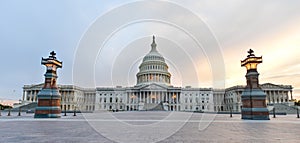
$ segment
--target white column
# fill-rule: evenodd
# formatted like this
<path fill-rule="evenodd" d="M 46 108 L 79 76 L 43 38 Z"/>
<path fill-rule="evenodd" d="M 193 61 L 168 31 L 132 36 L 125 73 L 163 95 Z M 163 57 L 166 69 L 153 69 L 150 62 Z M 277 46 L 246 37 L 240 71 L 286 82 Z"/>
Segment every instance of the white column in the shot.
<path fill-rule="evenodd" d="M 279 90 L 275 91 L 276 95 L 276 103 L 279 103 L 279 96 L 278 91 Z"/>
<path fill-rule="evenodd" d="M 137 102 L 137 98 L 138 98 L 137 92 L 134 92 L 134 104 L 138 103 Z"/>
<path fill-rule="evenodd" d="M 276 98 L 276 94 L 275 91 L 271 91 L 273 92 L 273 96 L 274 102 L 275 104 L 277 100 Z"/>
<path fill-rule="evenodd" d="M 34 90 L 33 101 L 34 103 L 36 100 L 37 92 L 38 91 Z"/>
<path fill-rule="evenodd" d="M 159 103 L 162 102 L 162 91 L 160 91 L 159 94 Z"/>
<path fill-rule="evenodd" d="M 141 91 L 141 101 L 145 103 L 144 98 L 145 100 L 144 96 L 144 92 Z"/>
<path fill-rule="evenodd" d="M 277 93 L 278 103 L 282 102 L 281 101 L 280 96 L 280 92 L 281 91 L 277 90 Z"/>
<path fill-rule="evenodd" d="M 141 92 L 138 92 L 138 103 L 141 102 Z"/>
<path fill-rule="evenodd" d="M 24 102 L 25 96 L 25 91 L 23 91 L 22 101 L 23 100 Z"/>
<path fill-rule="evenodd" d="M 268 102 L 270 105 L 271 101 L 271 96 L 270 91 L 265 92 L 267 93 L 268 97 Z"/>
<path fill-rule="evenodd" d="M 151 96 L 151 103 L 153 103 L 155 103 L 156 98 L 155 100 L 156 94 L 155 96 L 155 91 L 153 92 L 151 92 L 152 98 Z M 152 97 L 155 97 L 154 98 L 154 102 L 153 101 Z"/>
<path fill-rule="evenodd" d="M 161 101 L 161 91 L 159 91 L 158 94 L 158 103 L 162 102 Z"/>
<path fill-rule="evenodd" d="M 176 102 L 178 105 L 179 98 L 178 100 L 179 96 L 179 92 L 177 92 L 176 95 Z"/>
<path fill-rule="evenodd" d="M 32 91 L 29 91 L 28 93 L 29 97 L 29 101 L 31 101 L 32 95 Z"/>
<path fill-rule="evenodd" d="M 178 111 L 178 107 L 179 103 L 178 105 L 179 92 L 177 92 L 176 95 L 176 111 Z"/>
<path fill-rule="evenodd" d="M 275 101 L 275 99 L 273 91 L 270 91 L 271 98 L 272 100 L 273 105 Z"/>
<path fill-rule="evenodd" d="M 33 91 L 31 89 L 30 93 L 30 96 L 29 101 L 32 102 L 33 95 Z"/>
<path fill-rule="evenodd" d="M 146 92 L 144 90 L 143 94 L 144 100 L 143 98 L 145 104 L 146 102 Z"/>
<path fill-rule="evenodd" d="M 166 99 L 163 99 L 167 102 L 168 101 L 167 97 L 168 99 L 168 91 L 164 93 L 164 98 Z"/>
<path fill-rule="evenodd" d="M 286 91 L 286 99 L 287 103 L 289 100 L 289 96 L 288 95 L 289 91 Z"/>
<path fill-rule="evenodd" d="M 26 96 L 25 100 L 27 101 L 28 101 L 30 97 L 30 92 L 28 91 L 26 91 Z M 27 99 L 28 99 L 28 100 L 27 100 Z"/>
<path fill-rule="evenodd" d="M 283 103 L 284 101 L 284 94 L 282 90 L 280 91 L 280 95 L 281 99 L 280 97 L 280 102 Z"/>
<path fill-rule="evenodd" d="M 128 104 L 129 104 L 129 97 L 128 99 L 129 95 L 129 92 L 126 93 L 125 103 Z M 106 97 L 105 96 L 105 98 L 106 98 Z"/>
<path fill-rule="evenodd" d="M 143 92 L 144 96 L 144 103 L 148 102 L 147 101 L 146 96 L 146 92 Z"/>
<path fill-rule="evenodd" d="M 33 90 L 32 95 L 32 100 L 34 103 L 35 97 L 35 90 Z"/>
<path fill-rule="evenodd" d="M 171 104 L 172 101 L 172 97 L 171 99 L 172 93 L 173 92 L 170 92 L 168 98 L 168 99 Z"/>
<path fill-rule="evenodd" d="M 154 103 L 152 101 L 153 92 L 151 91 L 150 91 L 150 103 Z"/>
<path fill-rule="evenodd" d="M 148 95 L 149 97 L 148 92 L 145 92 L 145 102 L 148 103 L 149 103 L 148 100 Z"/>
<path fill-rule="evenodd" d="M 148 103 L 151 103 L 151 91 L 147 92 L 148 95 L 147 96 Z"/>
<path fill-rule="evenodd" d="M 155 91 L 153 92 L 152 93 L 154 97 L 154 102 L 152 103 L 156 103 L 156 92 Z"/>
<path fill-rule="evenodd" d="M 155 103 L 158 103 L 158 92 L 155 92 Z"/>
<path fill-rule="evenodd" d="M 150 92 L 147 92 L 147 96 L 146 94 L 147 98 L 145 99 L 147 99 L 147 103 L 150 103 Z"/>
<path fill-rule="evenodd" d="M 147 73 L 146 75 L 146 82 L 150 81 L 149 80 L 149 77 Z"/>
<path fill-rule="evenodd" d="M 284 101 L 283 91 L 280 91 L 280 102 L 283 103 Z"/>
<path fill-rule="evenodd" d="M 160 79 L 159 77 L 160 81 L 161 83 L 163 79 L 162 77 L 162 74 L 160 74 Z"/>
<path fill-rule="evenodd" d="M 167 102 L 169 103 L 169 107 L 168 110 L 172 109 L 170 107 L 170 105 L 169 92 L 167 92 L 166 95 Z"/>

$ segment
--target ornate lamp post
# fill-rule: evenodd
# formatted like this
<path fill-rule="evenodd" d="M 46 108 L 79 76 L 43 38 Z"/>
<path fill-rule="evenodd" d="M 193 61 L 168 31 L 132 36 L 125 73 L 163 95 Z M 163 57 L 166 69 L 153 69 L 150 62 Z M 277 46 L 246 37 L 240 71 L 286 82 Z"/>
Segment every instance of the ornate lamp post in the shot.
<path fill-rule="evenodd" d="M 297 118 L 300 118 L 299 115 L 299 108 L 297 106 Z"/>
<path fill-rule="evenodd" d="M 67 116 L 66 111 L 66 105 L 67 107 L 66 100 L 66 95 L 64 95 L 64 116 Z"/>
<path fill-rule="evenodd" d="M 56 58 L 56 54 L 53 50 L 48 58 L 42 58 L 41 63 L 41 64 L 46 66 L 46 73 L 44 74 L 45 78 L 45 82 L 43 87 L 41 91 L 37 94 L 38 100 L 38 104 L 35 110 L 35 114 L 34 117 L 37 118 L 60 118 L 61 116 L 61 106 L 60 108 L 61 102 L 61 96 L 59 93 L 58 88 L 56 84 L 57 74 L 56 75 L 57 68 L 61 68 L 62 66 L 62 62 L 58 61 Z"/>
<path fill-rule="evenodd" d="M 7 116 L 11 116 L 11 108 L 9 106 L 9 111 Z"/>
<path fill-rule="evenodd" d="M 254 52 L 251 48 L 248 52 L 249 54 L 246 59 L 242 60 L 240 65 L 246 67 L 247 71 L 246 78 L 247 81 L 247 85 L 244 90 L 241 97 L 242 99 L 242 109 L 241 113 L 242 115 L 242 119 L 263 120 L 269 120 L 269 112 L 267 108 L 266 101 L 266 95 L 263 91 L 259 86 L 259 80 L 258 78 L 259 74 L 257 71 L 257 65 L 261 63 L 262 63 L 262 57 L 255 57 Z"/>
<path fill-rule="evenodd" d="M 19 111 L 18 116 L 21 116 L 21 106 L 19 106 L 19 107 Z M 19 99 L 19 105 L 21 104 L 21 99 Z"/>
<path fill-rule="evenodd" d="M 232 117 L 232 107 L 230 107 L 230 117 Z"/>
<path fill-rule="evenodd" d="M 74 115 L 72 116 L 76 116 L 76 105 L 74 108 Z"/>

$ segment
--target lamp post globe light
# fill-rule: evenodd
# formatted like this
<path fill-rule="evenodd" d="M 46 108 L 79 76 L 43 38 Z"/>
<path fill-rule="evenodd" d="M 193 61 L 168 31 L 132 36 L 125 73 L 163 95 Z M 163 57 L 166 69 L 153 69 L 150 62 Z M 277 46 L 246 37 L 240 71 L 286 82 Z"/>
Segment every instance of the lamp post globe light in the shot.
<path fill-rule="evenodd" d="M 246 77 L 247 84 L 241 96 L 242 102 L 242 109 L 241 111 L 242 119 L 259 120 L 269 120 L 269 112 L 267 108 L 266 101 L 266 95 L 263 91 L 259 86 L 259 80 L 258 78 L 259 74 L 257 71 L 257 65 L 261 63 L 262 63 L 262 57 L 255 57 L 254 52 L 251 48 L 248 52 L 249 55 L 245 59 L 241 61 L 241 67 L 245 66 L 247 70 Z"/>

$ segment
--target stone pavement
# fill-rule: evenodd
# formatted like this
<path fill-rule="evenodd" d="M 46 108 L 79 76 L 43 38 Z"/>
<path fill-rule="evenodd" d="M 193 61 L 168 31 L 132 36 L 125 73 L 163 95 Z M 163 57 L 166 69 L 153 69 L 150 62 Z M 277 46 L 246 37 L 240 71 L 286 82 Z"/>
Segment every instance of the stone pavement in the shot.
<path fill-rule="evenodd" d="M 181 143 L 208 142 L 299 142 L 300 138 L 300 119 L 296 118 L 296 114 L 288 115 L 282 115 L 275 118 L 270 117 L 271 120 L 265 121 L 241 120 L 239 114 L 234 114 L 231 119 L 228 114 L 213 114 L 201 113 L 179 112 L 164 112 L 147 111 L 143 112 L 119 112 L 115 113 L 109 112 L 85 113 L 74 116 L 70 112 L 68 115 L 58 119 L 34 119 L 32 114 L 27 114 L 23 113 L 19 118 L 15 112 L 11 116 L 7 116 L 7 113 L 2 112 L 2 116 L 0 116 L 0 142 L 31 142 L 98 142 L 102 143 L 119 142 L 151 142 L 172 143 L 177 142 Z"/>

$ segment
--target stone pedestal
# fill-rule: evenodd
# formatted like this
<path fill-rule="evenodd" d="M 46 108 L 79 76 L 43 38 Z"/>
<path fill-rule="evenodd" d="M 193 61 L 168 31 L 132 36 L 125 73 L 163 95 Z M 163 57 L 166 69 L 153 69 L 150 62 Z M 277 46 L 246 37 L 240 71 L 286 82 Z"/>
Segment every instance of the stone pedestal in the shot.
<path fill-rule="evenodd" d="M 242 117 L 242 119 L 262 120 L 269 120 L 269 112 L 266 106 L 265 97 L 266 99 L 266 94 L 260 89 L 245 89 L 242 94 L 241 99 L 242 97 L 242 102 L 243 106 L 241 111 Z"/>
<path fill-rule="evenodd" d="M 34 117 L 37 118 L 60 118 L 61 116 L 61 107 L 60 109 L 61 103 L 60 104 L 61 99 L 61 95 L 59 93 L 56 83 L 57 76 L 56 72 L 57 68 L 61 68 L 62 66 L 62 62 L 58 61 L 55 56 L 56 55 L 53 50 L 50 54 L 52 54 L 47 58 L 42 58 L 41 64 L 46 66 L 45 81 L 44 85 L 42 89 L 38 94 L 37 96 L 38 100 L 38 104 L 35 110 L 35 114 Z"/>
<path fill-rule="evenodd" d="M 247 69 L 246 80 L 247 78 L 247 85 L 244 90 L 241 96 L 242 104 L 241 115 L 242 113 L 242 119 L 259 120 L 269 120 L 269 112 L 267 108 L 266 101 L 266 95 L 263 91 L 259 86 L 259 80 L 258 78 L 259 74 L 257 71 L 257 65 L 262 62 L 262 57 L 257 57 L 253 54 L 253 50 L 250 49 L 248 52 L 249 54 L 245 60 L 241 61 L 241 66 L 245 66 Z"/>

